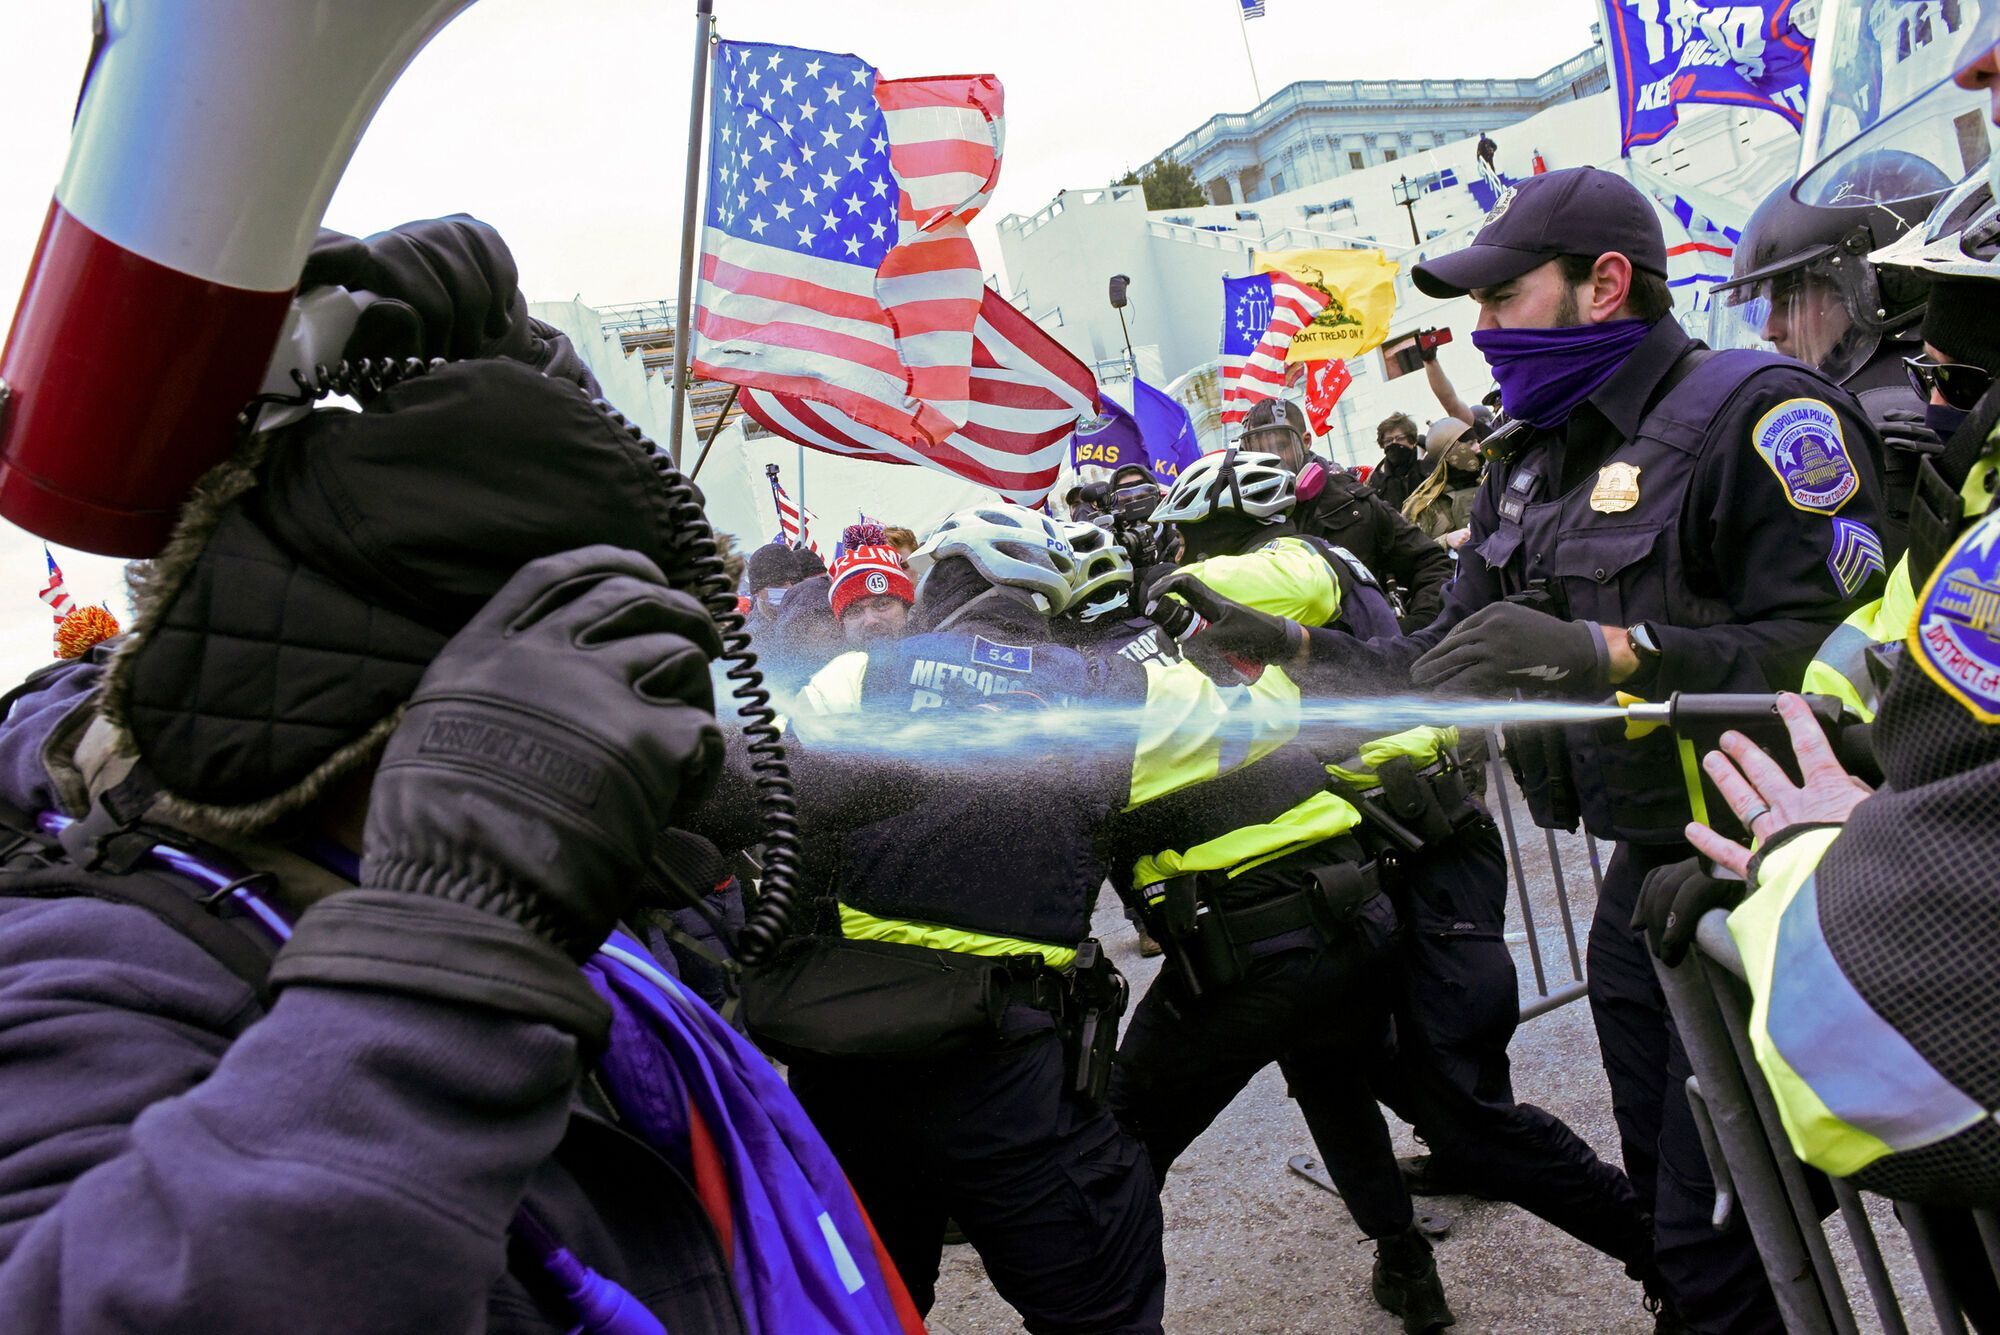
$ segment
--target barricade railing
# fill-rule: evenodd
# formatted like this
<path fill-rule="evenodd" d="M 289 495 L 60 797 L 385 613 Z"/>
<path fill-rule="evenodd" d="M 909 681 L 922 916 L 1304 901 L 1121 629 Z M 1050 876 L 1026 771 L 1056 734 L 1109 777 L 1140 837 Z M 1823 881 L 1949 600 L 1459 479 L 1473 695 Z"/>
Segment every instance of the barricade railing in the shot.
<path fill-rule="evenodd" d="M 1604 860 L 1596 840 L 1586 832 L 1572 835 L 1534 826 L 1512 782 L 1502 751 L 1502 736 L 1497 728 L 1488 731 L 1488 804 L 1495 817 L 1508 853 L 1510 878 L 1536 993 L 1521 1005 L 1521 1020 L 1528 1020 L 1583 997 L 1586 991 L 1584 955 L 1578 932 L 1578 915 L 1571 902 L 1570 880 L 1578 859 L 1588 867 L 1592 884 L 1592 898 L 1581 920 L 1587 925 L 1595 911 L 1597 892 L 1601 892 Z M 1538 923 L 1536 901 L 1552 899 L 1561 930 L 1559 943 L 1545 943 Z M 1567 962 L 1566 976 L 1559 966 Z"/>
<path fill-rule="evenodd" d="M 1793 1151 L 1750 1045 L 1750 997 L 1742 960 L 1727 929 L 1727 913 L 1715 909 L 1698 925 L 1695 947 L 1678 967 L 1658 970 L 1692 1069 L 1687 1092 L 1716 1181 L 1716 1224 L 1722 1227 L 1731 1212 L 1740 1209 L 1757 1248 L 1788 1330 L 1799 1335 L 1859 1335 L 1861 1327 L 1826 1222 L 1835 1213 L 1881 1331 L 1905 1335 L 1910 1329 L 1882 1237 L 1878 1235 L 1863 1191 L 1802 1164 Z M 1940 1237 L 1945 1230 L 1968 1244 L 1967 1212 L 1940 1211 L 1906 1201 L 1890 1201 L 1903 1238 L 1891 1238 L 1891 1250 L 1909 1256 L 1938 1331 L 1959 1335 L 1969 1330 L 1953 1277 L 1982 1286 L 2000 1281 L 2000 1214 L 1990 1209 L 1968 1212 L 1978 1245 L 1957 1247 L 1949 1264 Z"/>

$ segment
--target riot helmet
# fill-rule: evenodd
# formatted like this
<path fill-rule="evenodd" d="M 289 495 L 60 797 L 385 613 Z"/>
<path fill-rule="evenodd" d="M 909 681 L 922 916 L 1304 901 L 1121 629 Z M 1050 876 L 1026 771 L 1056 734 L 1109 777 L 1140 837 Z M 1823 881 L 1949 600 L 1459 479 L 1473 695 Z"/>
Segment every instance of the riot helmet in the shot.
<path fill-rule="evenodd" d="M 1714 347 L 1771 347 L 1843 381 L 1873 358 L 1883 336 L 1910 327 L 1922 315 L 1923 281 L 1904 270 L 1878 272 L 1868 256 L 1920 225 L 1951 181 L 1932 161 L 1900 150 L 1884 149 L 1857 158 L 1844 178 L 1807 203 L 1789 183 L 1772 192 L 1754 211 L 1736 248 L 1733 277 L 1715 288 L 1711 296 L 1709 341 Z"/>

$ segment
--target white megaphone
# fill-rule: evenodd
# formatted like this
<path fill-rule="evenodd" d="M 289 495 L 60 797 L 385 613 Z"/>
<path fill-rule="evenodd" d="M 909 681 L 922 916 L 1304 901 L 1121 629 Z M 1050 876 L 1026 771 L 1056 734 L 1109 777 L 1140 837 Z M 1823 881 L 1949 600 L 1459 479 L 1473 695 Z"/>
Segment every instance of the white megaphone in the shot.
<path fill-rule="evenodd" d="M 193 481 L 232 449 L 235 415 L 260 388 L 290 309 L 292 292 L 330 197 L 375 109 L 418 50 L 472 0 L 110 0 L 101 7 L 102 32 L 78 109 L 70 149 L 0 362 L 0 516 L 58 544 L 108 555 L 147 556 L 159 550 Z"/>

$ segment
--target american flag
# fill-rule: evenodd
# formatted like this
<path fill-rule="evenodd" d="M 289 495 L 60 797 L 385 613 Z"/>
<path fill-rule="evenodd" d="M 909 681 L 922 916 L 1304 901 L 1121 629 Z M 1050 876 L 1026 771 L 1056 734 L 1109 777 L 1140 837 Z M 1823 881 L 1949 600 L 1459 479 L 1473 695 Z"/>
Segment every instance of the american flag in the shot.
<path fill-rule="evenodd" d="M 887 81 L 855 56 L 726 41 L 717 48 L 700 291 L 696 306 L 693 369 L 701 376 L 823 404 L 905 445 L 928 446 L 952 436 L 969 415 L 973 328 L 981 306 L 983 274 L 964 225 L 985 203 L 998 176 L 1004 133 L 1001 85 L 990 75 Z"/>
<path fill-rule="evenodd" d="M 1325 294 L 1280 272 L 1265 274 L 1270 283 L 1267 323 L 1248 353 L 1230 352 L 1226 343 L 1222 363 L 1223 411 L 1221 421 L 1224 426 L 1238 425 L 1257 402 L 1278 394 L 1286 383 L 1286 356 L 1295 334 L 1309 324 L 1328 302 Z"/>
<path fill-rule="evenodd" d="M 1266 0 L 1240 0 L 1241 10 L 1243 18 L 1247 19 L 1265 16 L 1266 10 Z"/>
<path fill-rule="evenodd" d="M 811 536 L 811 524 L 818 518 L 810 509 L 799 505 L 792 500 L 774 475 L 770 479 L 780 524 L 782 539 L 793 545 L 807 548 L 818 554 L 819 548 Z"/>
<path fill-rule="evenodd" d="M 40 591 L 39 597 L 53 609 L 55 625 L 59 628 L 74 605 L 70 595 L 66 589 L 64 575 L 52 555 L 45 546 L 48 575 L 48 585 Z"/>
<path fill-rule="evenodd" d="M 968 422 L 936 446 L 913 446 L 872 428 L 831 405 L 750 389 L 740 399 L 750 416 L 771 431 L 819 450 L 880 462 L 929 465 L 999 492 L 1011 502 L 1037 507 L 1054 486 L 1078 418 L 1095 416 L 1099 406 L 1091 371 L 1036 324 L 992 290 L 986 288 L 974 330 Z"/>

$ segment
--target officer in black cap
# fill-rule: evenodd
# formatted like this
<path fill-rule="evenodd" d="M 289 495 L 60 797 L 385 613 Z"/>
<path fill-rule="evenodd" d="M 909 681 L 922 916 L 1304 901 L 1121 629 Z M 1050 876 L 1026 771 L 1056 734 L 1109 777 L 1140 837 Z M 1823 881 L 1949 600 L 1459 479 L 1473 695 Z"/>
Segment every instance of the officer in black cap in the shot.
<path fill-rule="evenodd" d="M 1884 514 L 1881 536 L 1891 563 L 1904 550 L 1918 464 L 1924 455 L 1942 452 L 1942 441 L 1924 425 L 1924 402 L 1909 385 L 1904 360 L 1922 352 L 1917 327 L 1923 317 L 1926 289 L 1923 277 L 1912 269 L 1878 268 L 1867 257 L 1921 223 L 1952 183 L 1935 165 L 1907 151 L 1881 150 L 1862 155 L 1824 183 L 1812 182 L 1809 201 L 1789 181 L 1775 189 L 1754 211 L 1736 248 L 1732 278 L 1713 289 L 1708 340 L 1717 348 L 1766 346 L 1818 368 L 1856 396 L 1886 446 L 1875 462 L 1883 484 Z"/>
<path fill-rule="evenodd" d="M 1241 448 L 1275 454 L 1298 478 L 1298 503 L 1291 520 L 1301 534 L 1320 539 L 1352 554 L 1396 595 L 1402 627 L 1414 630 L 1430 623 L 1441 609 L 1443 589 L 1454 571 L 1450 557 L 1411 522 L 1350 473 L 1310 459 L 1306 418 L 1297 403 L 1274 397 L 1260 401 L 1248 411 Z"/>
<path fill-rule="evenodd" d="M 1653 206 L 1620 175 L 1581 167 L 1532 177 L 1502 197 L 1469 248 L 1417 265 L 1415 284 L 1432 296 L 1471 295 L 1482 309 L 1473 340 L 1490 363 L 1512 423 L 1487 441 L 1491 463 L 1440 619 L 1400 642 L 1365 642 L 1250 610 L 1176 577 L 1170 589 L 1204 615 L 1211 648 L 1246 659 L 1288 663 L 1304 687 L 1351 692 L 1371 676 L 1387 690 L 1413 683 L 1444 696 L 1529 696 L 1602 701 L 1618 690 L 1660 700 L 1675 690 L 1771 692 L 1795 680 L 1830 626 L 1882 587 L 1873 432 L 1857 402 L 1819 371 L 1765 351 L 1707 351 L 1673 319 L 1662 231 Z M 1683 831 L 1691 815 L 1672 738 L 1626 742 L 1617 723 L 1555 725 L 1517 732 L 1509 749 L 1537 822 L 1616 840 L 1589 940 L 1589 993 L 1629 1176 L 1654 1215 L 1655 1258 L 1670 1291 L 1660 1327 L 1737 1334 L 1782 1328 L 1748 1232 L 1711 1228 L 1714 1187 L 1683 1090 L 1689 1067 L 1631 912 L 1648 870 L 1692 856 Z"/>

